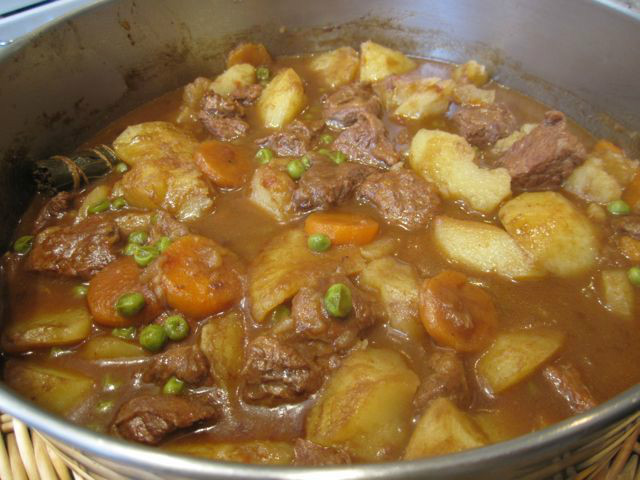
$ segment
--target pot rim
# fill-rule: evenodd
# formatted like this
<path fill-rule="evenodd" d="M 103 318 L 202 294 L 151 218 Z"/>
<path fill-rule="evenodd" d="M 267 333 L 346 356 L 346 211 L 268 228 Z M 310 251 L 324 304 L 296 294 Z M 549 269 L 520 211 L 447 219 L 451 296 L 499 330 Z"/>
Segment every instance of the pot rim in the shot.
<path fill-rule="evenodd" d="M 55 440 L 84 453 L 118 464 L 190 478 L 231 478 L 255 480 L 278 479 L 318 479 L 330 475 L 334 478 L 357 479 L 384 478 L 405 478 L 412 475 L 418 476 L 444 474 L 448 477 L 476 472 L 489 463 L 505 466 L 524 456 L 542 459 L 549 457 L 549 452 L 564 451 L 569 444 L 574 448 L 581 439 L 598 433 L 640 410 L 640 383 L 589 411 L 576 415 L 540 430 L 485 447 L 428 459 L 342 466 L 303 467 L 243 464 L 210 460 L 167 452 L 154 447 L 137 444 L 87 429 L 41 408 L 12 390 L 0 379 L 0 405 L 3 411 Z M 0 63 L 31 43 L 35 38 L 58 25 L 114 0 L 91 0 L 86 3 L 47 23 L 5 46 L 0 47 Z M 611 0 L 587 0 L 599 7 L 633 19 L 640 23 L 640 13 Z"/>

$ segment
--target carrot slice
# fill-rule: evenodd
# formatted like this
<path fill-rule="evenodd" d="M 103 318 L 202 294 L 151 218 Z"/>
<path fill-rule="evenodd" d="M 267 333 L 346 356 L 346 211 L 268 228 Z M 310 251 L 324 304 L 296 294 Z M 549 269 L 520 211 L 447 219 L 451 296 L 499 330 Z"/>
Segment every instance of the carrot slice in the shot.
<path fill-rule="evenodd" d="M 148 286 L 144 285 L 140 279 L 142 270 L 131 257 L 125 257 L 112 262 L 91 279 L 87 294 L 88 307 L 96 323 L 106 326 L 113 327 L 127 326 L 132 324 L 150 321 L 160 314 L 162 309 L 157 299 Z M 115 306 L 119 298 L 125 293 L 140 292 L 145 298 L 146 304 L 140 313 L 132 317 L 123 317 L 117 311 Z"/>
<path fill-rule="evenodd" d="M 192 317 L 201 318 L 222 311 L 231 306 L 242 297 L 242 285 L 238 271 L 238 262 L 231 253 L 212 240 L 198 235 L 187 235 L 174 241 L 164 253 L 162 262 L 160 267 L 162 272 L 162 282 L 167 302 L 170 306 Z"/>
<path fill-rule="evenodd" d="M 419 307 L 420 317 L 427 332 L 439 343 L 463 352 L 478 351 L 487 345 L 497 325 L 497 314 L 495 306 L 490 296 L 484 289 L 468 282 L 466 275 L 453 271 L 445 271 L 432 278 L 425 280 L 421 288 L 419 298 Z"/>
<path fill-rule="evenodd" d="M 634 213 L 640 213 L 640 173 L 637 173 L 632 180 L 627 186 L 623 192 L 622 199 L 628 203 Z"/>
<path fill-rule="evenodd" d="M 350 244 L 363 245 L 371 242 L 377 235 L 379 228 L 379 224 L 371 218 L 355 214 L 343 213 L 314 213 L 309 215 L 305 222 L 305 232 L 309 235 L 320 233 L 327 235 L 335 245 Z"/>
<path fill-rule="evenodd" d="M 246 182 L 250 169 L 251 165 L 246 152 L 239 147 L 213 140 L 202 143 L 197 150 L 195 157 L 196 166 L 217 185 L 223 188 L 237 188 L 242 186 Z"/>

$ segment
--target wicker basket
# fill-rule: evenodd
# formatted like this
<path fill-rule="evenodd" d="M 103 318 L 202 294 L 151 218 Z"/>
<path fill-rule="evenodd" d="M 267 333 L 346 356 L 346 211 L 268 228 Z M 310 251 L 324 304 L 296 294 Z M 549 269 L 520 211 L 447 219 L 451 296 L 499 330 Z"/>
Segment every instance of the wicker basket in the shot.
<path fill-rule="evenodd" d="M 122 479 L 118 473 L 102 475 L 87 472 L 91 465 L 82 465 L 62 452 L 45 436 L 36 431 L 29 429 L 24 423 L 5 414 L 0 416 L 0 480 L 108 480 L 114 478 Z M 609 445 L 598 454 L 554 477 L 553 480 L 569 479 L 582 480 L 640 480 L 640 411 L 626 420 L 612 435 Z M 91 459 L 83 456 L 83 463 L 91 463 Z"/>

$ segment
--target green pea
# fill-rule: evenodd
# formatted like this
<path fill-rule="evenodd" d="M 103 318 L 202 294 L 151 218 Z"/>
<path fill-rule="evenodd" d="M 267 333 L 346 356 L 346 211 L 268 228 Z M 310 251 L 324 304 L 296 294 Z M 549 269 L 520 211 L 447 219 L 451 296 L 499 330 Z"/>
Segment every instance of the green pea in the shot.
<path fill-rule="evenodd" d="M 333 155 L 332 160 L 338 165 L 347 161 L 348 157 L 344 153 L 340 151 L 336 151 Z"/>
<path fill-rule="evenodd" d="M 162 236 L 155 244 L 155 248 L 161 253 L 162 253 L 167 250 L 167 248 L 171 245 L 172 241 L 169 237 L 165 236 Z"/>
<path fill-rule="evenodd" d="M 345 285 L 341 283 L 337 283 L 330 286 L 327 291 L 324 298 L 324 306 L 329 314 L 335 317 L 346 317 L 352 311 L 352 298 L 350 289 Z"/>
<path fill-rule="evenodd" d="M 290 161 L 287 165 L 287 171 L 290 177 L 295 180 L 299 179 L 305 171 L 306 169 L 303 163 L 300 159 L 295 159 Z"/>
<path fill-rule="evenodd" d="M 148 236 L 147 232 L 143 231 L 135 231 L 130 234 L 128 238 L 128 242 L 131 243 L 140 245 L 144 245 L 147 241 L 148 240 Z"/>
<path fill-rule="evenodd" d="M 107 413 L 111 410 L 112 410 L 114 406 L 114 402 L 110 400 L 105 400 L 107 401 L 102 401 L 97 404 L 96 407 L 97 412 L 103 414 Z"/>
<path fill-rule="evenodd" d="M 110 200 L 106 199 L 94 204 L 88 208 L 88 213 L 91 214 L 96 214 L 108 211 L 111 205 Z"/>
<path fill-rule="evenodd" d="M 186 338 L 190 331 L 190 327 L 188 322 L 180 315 L 174 315 L 167 317 L 163 324 L 165 332 L 169 338 L 174 341 L 180 341 Z"/>
<path fill-rule="evenodd" d="M 259 164 L 263 164 L 261 165 L 268 164 L 274 157 L 274 153 L 271 149 L 267 148 L 260 148 L 257 152 L 255 156 Z"/>
<path fill-rule="evenodd" d="M 627 273 L 628 278 L 631 284 L 635 286 L 640 286 L 640 267 L 638 266 L 634 266 L 629 269 Z"/>
<path fill-rule="evenodd" d="M 146 302 L 144 297 L 141 293 L 137 292 L 130 292 L 132 293 L 127 293 L 119 297 L 116 303 L 116 309 L 119 314 L 123 316 L 128 317 L 133 316 L 140 312 L 144 307 Z"/>
<path fill-rule="evenodd" d="M 117 380 L 109 374 L 107 374 L 103 379 L 102 385 L 103 389 L 103 391 L 108 392 L 112 392 L 116 390 L 121 387 L 122 383 L 121 381 Z"/>
<path fill-rule="evenodd" d="M 151 324 L 144 327 L 140 333 L 139 340 L 140 345 L 147 350 L 153 352 L 158 352 L 163 348 L 167 341 L 167 334 L 162 326 L 155 324 Z"/>
<path fill-rule="evenodd" d="M 291 317 L 291 310 L 285 305 L 279 305 L 272 311 L 271 318 L 272 323 L 278 323 L 286 319 Z"/>
<path fill-rule="evenodd" d="M 81 298 L 86 297 L 88 290 L 88 286 L 83 284 L 80 284 L 73 287 L 72 292 L 73 296 L 77 298 Z"/>
<path fill-rule="evenodd" d="M 331 240 L 326 234 L 318 233 L 317 234 L 313 234 L 308 237 L 307 244 L 309 249 L 315 252 L 324 252 L 328 250 L 331 246 Z"/>
<path fill-rule="evenodd" d="M 128 205 L 126 201 L 123 197 L 116 197 L 111 203 L 111 207 L 114 209 L 118 210 L 123 208 L 127 206 Z"/>
<path fill-rule="evenodd" d="M 123 254 L 126 256 L 132 256 L 141 248 L 140 245 L 135 244 L 131 243 L 128 243 L 123 250 Z"/>
<path fill-rule="evenodd" d="M 320 143 L 323 144 L 327 145 L 332 143 L 333 141 L 333 136 L 329 134 L 324 134 L 320 136 Z"/>
<path fill-rule="evenodd" d="M 136 328 L 132 326 L 128 327 L 122 327 L 114 328 L 111 333 L 114 336 L 126 340 L 134 340 L 136 335 Z"/>
<path fill-rule="evenodd" d="M 264 66 L 261 66 L 256 69 L 256 77 L 258 81 L 262 82 L 266 82 L 269 80 L 270 76 L 270 71 L 268 67 Z"/>
<path fill-rule="evenodd" d="M 24 254 L 28 253 L 31 249 L 33 244 L 34 236 L 30 235 L 26 235 L 18 238 L 14 243 L 13 248 L 16 253 Z"/>
<path fill-rule="evenodd" d="M 185 383 L 174 376 L 170 377 L 163 387 L 162 392 L 166 395 L 176 395 L 181 393 L 184 389 Z"/>
<path fill-rule="evenodd" d="M 607 206 L 607 208 L 610 213 L 614 215 L 626 215 L 630 213 L 631 209 L 629 205 L 623 200 L 617 200 L 610 202 Z"/>
<path fill-rule="evenodd" d="M 128 165 L 127 164 L 123 162 L 120 162 L 115 165 L 115 169 L 117 172 L 122 174 L 123 173 L 127 172 L 129 169 Z"/>
<path fill-rule="evenodd" d="M 135 251 L 133 255 L 134 259 L 139 266 L 144 267 L 148 265 L 159 256 L 159 252 L 156 248 L 149 246 L 142 246 Z"/>

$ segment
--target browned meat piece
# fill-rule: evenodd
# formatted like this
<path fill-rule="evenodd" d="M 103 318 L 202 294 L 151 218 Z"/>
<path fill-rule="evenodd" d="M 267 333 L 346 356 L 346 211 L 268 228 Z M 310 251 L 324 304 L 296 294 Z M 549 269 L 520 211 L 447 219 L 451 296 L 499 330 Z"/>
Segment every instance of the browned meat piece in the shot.
<path fill-rule="evenodd" d="M 192 384 L 200 384 L 208 377 L 209 369 L 206 357 L 197 345 L 179 346 L 172 348 L 161 354 L 154 356 L 151 363 L 144 372 L 143 379 L 145 382 L 154 383 L 163 382 L 174 376 L 185 382 Z"/>
<path fill-rule="evenodd" d="M 611 224 L 615 232 L 621 235 L 626 235 L 638 240 L 640 240 L 640 216 L 634 215 L 626 216 L 613 218 L 611 221 Z"/>
<path fill-rule="evenodd" d="M 248 346 L 245 365 L 241 374 L 244 380 L 243 395 L 245 401 L 270 405 L 298 402 L 319 389 L 323 380 L 322 372 L 313 362 L 307 359 L 291 345 L 286 344 L 274 336 L 270 335 L 256 337 Z"/>
<path fill-rule="evenodd" d="M 293 206 L 298 211 L 307 211 L 317 209 L 323 209 L 340 204 L 349 198 L 356 187 L 369 175 L 376 170 L 364 165 L 348 162 L 337 165 L 333 162 L 319 158 L 314 160 L 310 169 L 303 174 L 293 195 Z"/>
<path fill-rule="evenodd" d="M 25 267 L 30 270 L 54 273 L 71 276 L 89 277 L 116 259 L 114 246 L 119 239 L 119 233 L 116 223 L 111 219 L 105 216 L 92 216 L 77 224 L 63 227 L 55 226 L 47 228 L 38 234 L 35 239 Z"/>
<path fill-rule="evenodd" d="M 73 208 L 73 201 L 76 195 L 76 194 L 69 192 L 60 192 L 50 199 L 39 212 L 34 224 L 34 231 L 39 231 L 46 226 L 53 220 L 61 219 L 67 212 Z"/>
<path fill-rule="evenodd" d="M 422 381 L 413 403 L 422 411 L 433 400 L 440 397 L 445 397 L 453 401 L 461 407 L 466 407 L 470 400 L 469 388 L 463 363 L 456 353 L 449 351 L 437 351 L 430 356 L 428 361 L 429 373 L 427 377 Z"/>
<path fill-rule="evenodd" d="M 245 135 L 249 129 L 249 125 L 242 119 L 245 114 L 243 106 L 232 98 L 226 98 L 213 92 L 208 92 L 203 99 L 202 106 L 199 117 L 208 131 L 217 139 L 225 141 L 229 141 Z"/>
<path fill-rule="evenodd" d="M 584 161 L 585 155 L 585 149 L 575 136 L 568 132 L 565 115 L 557 111 L 550 111 L 545 114 L 544 122 L 512 146 L 497 162 L 497 166 L 505 167 L 509 172 L 512 178 L 512 188 L 519 191 L 534 190 L 547 190 L 559 187 L 572 171 Z"/>
<path fill-rule="evenodd" d="M 137 211 L 131 211 L 114 214 L 113 217 L 120 230 L 121 236 L 127 236 L 133 232 L 143 230 L 149 232 L 150 242 L 154 242 L 164 235 L 173 240 L 188 234 L 189 230 L 187 226 L 177 220 L 164 210 L 158 210 L 153 213 Z"/>
<path fill-rule="evenodd" d="M 241 87 L 236 90 L 230 94 L 231 99 L 232 99 L 244 106 L 249 106 L 253 104 L 260 96 L 263 89 L 262 85 L 258 84 L 254 84 L 247 86 Z"/>
<path fill-rule="evenodd" d="M 345 451 L 337 448 L 325 447 L 304 439 L 298 438 L 294 445 L 294 464 L 302 466 L 342 465 L 351 463 L 350 455 Z"/>
<path fill-rule="evenodd" d="M 452 117 L 453 123 L 459 134 L 465 138 L 470 144 L 483 148 L 493 145 L 496 141 L 509 135 L 516 129 L 516 122 L 515 118 L 509 109 L 503 104 L 495 103 L 497 104 L 479 105 L 464 105 L 459 108 Z"/>
<path fill-rule="evenodd" d="M 220 412 L 218 406 L 203 396 L 163 395 L 142 395 L 129 400 L 119 409 L 112 427 L 115 432 L 127 439 L 153 445 L 158 443 L 168 434 L 178 429 L 188 427 L 200 421 L 218 419 Z"/>
<path fill-rule="evenodd" d="M 313 136 L 322 127 L 316 123 L 306 125 L 299 120 L 295 120 L 280 131 L 274 133 L 266 137 L 256 140 L 257 144 L 262 147 L 267 147 L 274 151 L 279 156 L 301 156 L 305 154 L 309 148 Z"/>
<path fill-rule="evenodd" d="M 388 223 L 404 227 L 408 230 L 415 230 L 426 227 L 434 215 L 440 210 L 441 201 L 436 189 L 428 182 L 412 171 L 404 168 L 400 168 L 385 172 L 375 173 L 367 177 L 361 185 L 356 189 L 356 197 L 358 201 L 372 204 Z"/>
<path fill-rule="evenodd" d="M 367 113 L 375 116 L 379 116 L 381 112 L 381 104 L 379 100 L 373 93 L 371 89 L 362 84 L 350 84 L 342 87 L 332 94 L 323 97 L 322 101 L 324 105 L 323 116 L 327 125 L 332 128 L 337 129 L 344 129 L 354 124 L 358 119 L 359 113 Z"/>
<path fill-rule="evenodd" d="M 357 120 L 353 125 L 342 131 L 333 144 L 333 148 L 346 154 L 352 161 L 379 167 L 385 167 L 390 166 L 400 161 L 399 155 L 397 154 L 392 143 L 387 137 L 384 125 L 380 119 L 371 113 L 365 112 L 360 112 L 357 116 Z"/>
<path fill-rule="evenodd" d="M 573 365 L 565 364 L 561 365 L 550 365 L 543 370 L 543 376 L 552 385 L 554 389 L 566 402 L 569 408 L 575 413 L 586 411 L 598 405 L 593 396 L 583 381 L 577 369 Z"/>

